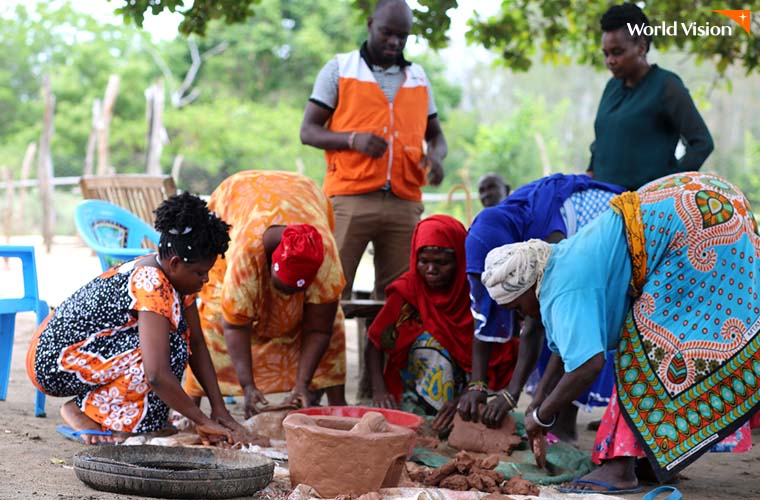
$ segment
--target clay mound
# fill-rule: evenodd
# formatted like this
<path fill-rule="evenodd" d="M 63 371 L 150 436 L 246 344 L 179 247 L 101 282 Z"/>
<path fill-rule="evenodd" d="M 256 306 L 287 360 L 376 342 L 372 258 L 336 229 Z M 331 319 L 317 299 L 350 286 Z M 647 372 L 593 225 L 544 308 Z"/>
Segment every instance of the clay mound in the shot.
<path fill-rule="evenodd" d="M 385 417 L 381 413 L 375 412 L 366 412 L 361 418 L 359 422 L 355 424 L 353 428 L 348 432 L 355 434 L 362 434 L 383 433 L 391 431 L 389 425 Z"/>
<path fill-rule="evenodd" d="M 449 445 L 460 450 L 482 453 L 502 453 L 511 454 L 512 450 L 520 444 L 521 440 L 516 434 L 516 424 L 511 415 L 507 415 L 499 428 L 495 429 L 488 428 L 481 422 L 470 422 L 462 420 L 458 413 L 454 416 L 453 427 L 448 439 Z"/>
<path fill-rule="evenodd" d="M 523 495 L 531 495 L 535 496 L 539 495 L 540 491 L 539 487 L 530 481 L 524 479 L 519 475 L 513 477 L 508 481 L 502 485 L 502 492 L 506 494 Z"/>
<path fill-rule="evenodd" d="M 297 408 L 292 405 L 269 405 L 261 408 L 259 413 L 251 417 L 242 424 L 249 432 L 274 440 L 285 440 L 285 432 L 282 423 L 286 416 L 291 412 Z"/>
<path fill-rule="evenodd" d="M 473 489 L 490 493 L 501 493 L 500 485 L 504 480 L 504 475 L 492 469 L 498 465 L 498 456 L 490 456 L 483 458 L 477 458 L 466 452 L 459 452 L 454 459 L 427 473 L 415 470 L 414 475 L 426 485 L 460 491 L 465 491 Z"/>

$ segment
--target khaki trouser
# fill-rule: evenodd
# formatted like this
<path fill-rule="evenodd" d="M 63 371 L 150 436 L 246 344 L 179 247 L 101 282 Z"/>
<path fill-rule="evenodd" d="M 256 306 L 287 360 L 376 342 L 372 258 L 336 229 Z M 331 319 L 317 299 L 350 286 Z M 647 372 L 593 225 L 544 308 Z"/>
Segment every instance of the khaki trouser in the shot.
<path fill-rule="evenodd" d="M 368 194 L 335 196 L 330 198 L 334 210 L 335 220 L 335 236 L 345 277 L 347 282 L 343 294 L 343 300 L 350 299 L 357 268 L 368 243 L 372 242 L 374 250 L 375 283 L 372 296 L 376 299 L 385 299 L 385 287 L 409 269 L 410 250 L 412 235 L 424 209 L 424 203 L 406 200 L 396 197 L 391 191 L 375 191 Z"/>

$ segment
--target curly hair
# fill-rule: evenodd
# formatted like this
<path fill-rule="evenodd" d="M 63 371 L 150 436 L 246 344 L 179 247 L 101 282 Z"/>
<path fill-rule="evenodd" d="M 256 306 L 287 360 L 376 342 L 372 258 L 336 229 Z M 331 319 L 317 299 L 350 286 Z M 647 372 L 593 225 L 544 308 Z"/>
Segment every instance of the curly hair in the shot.
<path fill-rule="evenodd" d="M 609 8 L 602 16 L 600 21 L 601 27 L 604 32 L 614 31 L 623 27 L 625 27 L 629 24 L 643 27 L 650 26 L 650 21 L 641 9 L 635 3 L 624 3 L 619 5 L 615 5 Z M 633 40 L 644 39 L 646 43 L 646 49 L 648 53 L 652 39 L 652 35 L 640 35 L 631 34 Z"/>
<path fill-rule="evenodd" d="M 185 192 L 181 194 L 172 196 L 160 204 L 156 210 L 155 229 L 160 232 L 159 251 L 159 257 L 163 259 L 176 255 L 186 262 L 192 262 L 215 258 L 219 255 L 224 255 L 228 247 L 230 239 L 229 234 L 230 225 L 208 209 L 206 202 L 197 196 Z"/>

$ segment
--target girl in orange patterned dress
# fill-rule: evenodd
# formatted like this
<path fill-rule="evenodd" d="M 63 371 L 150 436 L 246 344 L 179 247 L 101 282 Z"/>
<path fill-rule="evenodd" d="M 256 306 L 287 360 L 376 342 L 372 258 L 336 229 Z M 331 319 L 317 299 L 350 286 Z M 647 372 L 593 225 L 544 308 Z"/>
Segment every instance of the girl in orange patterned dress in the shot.
<path fill-rule="evenodd" d="M 244 396 L 245 418 L 257 413 L 259 404 L 266 404 L 265 394 L 291 391 L 285 402 L 309 406 L 324 389 L 330 404 L 345 404 L 344 389 L 346 369 L 344 320 L 339 301 L 345 282 L 333 235 L 334 221 L 331 205 L 318 185 L 312 180 L 298 173 L 275 171 L 243 171 L 228 177 L 211 195 L 209 207 L 232 225 L 230 247 L 223 259 L 219 258 L 209 274 L 209 282 L 201 293 L 200 313 L 203 330 L 223 395 Z M 184 388 L 192 396 L 200 397 L 206 395 L 195 378 L 189 372 Z"/>
<path fill-rule="evenodd" d="M 198 433 L 204 442 L 223 440 L 232 441 L 232 431 L 241 430 L 225 408 L 201 329 L 195 297 L 207 280 L 214 260 L 228 248 L 230 226 L 209 210 L 201 198 L 185 193 L 167 199 L 156 211 L 156 228 L 161 234 L 158 253 L 144 256 L 111 268 L 81 288 L 59 306 L 36 331 L 27 356 L 27 372 L 37 388 L 51 396 L 74 398 L 62 406 L 60 414 L 78 438 L 88 444 L 120 441 L 129 433 L 157 432 L 166 426 L 170 407 L 194 421 Z M 188 361 L 209 396 L 212 413 L 207 417 L 182 389 L 180 382 Z"/>

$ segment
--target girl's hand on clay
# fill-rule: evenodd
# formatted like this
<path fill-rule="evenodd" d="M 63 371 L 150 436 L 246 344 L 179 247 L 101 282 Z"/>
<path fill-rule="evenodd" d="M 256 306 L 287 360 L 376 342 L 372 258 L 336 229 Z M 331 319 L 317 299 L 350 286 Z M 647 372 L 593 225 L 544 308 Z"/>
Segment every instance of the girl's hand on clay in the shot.
<path fill-rule="evenodd" d="M 196 431 L 204 445 L 209 445 L 225 441 L 230 444 L 235 444 L 231 430 L 223 425 L 211 420 L 209 420 L 201 424 L 196 424 Z"/>
<path fill-rule="evenodd" d="M 246 420 L 259 412 L 257 405 L 260 404 L 267 405 L 268 401 L 260 391 L 254 386 L 245 387 L 244 394 L 244 415 Z"/>
<path fill-rule="evenodd" d="M 504 397 L 499 396 L 489 401 L 483 413 L 482 418 L 483 423 L 488 427 L 493 428 L 498 428 L 502 423 L 502 422 L 507 415 L 513 408 Z"/>
<path fill-rule="evenodd" d="M 373 406 L 380 408 L 391 409 L 398 409 L 396 401 L 394 397 L 390 394 L 386 392 L 387 393 L 373 393 Z"/>
<path fill-rule="evenodd" d="M 431 423 L 431 428 L 437 432 L 442 432 L 450 428 L 457 410 L 458 400 L 454 400 L 445 403 L 434 419 Z"/>
<path fill-rule="evenodd" d="M 542 468 L 545 468 L 546 464 L 546 451 L 547 445 L 544 433 L 545 429 L 537 424 L 533 418 L 532 412 L 525 414 L 524 423 L 529 443 L 534 454 L 537 465 Z"/>
<path fill-rule="evenodd" d="M 466 391 L 460 398 L 457 405 L 457 409 L 462 419 L 466 421 L 479 422 L 479 413 L 478 408 L 480 404 L 485 404 L 487 400 L 487 396 L 485 392 L 471 389 Z"/>

